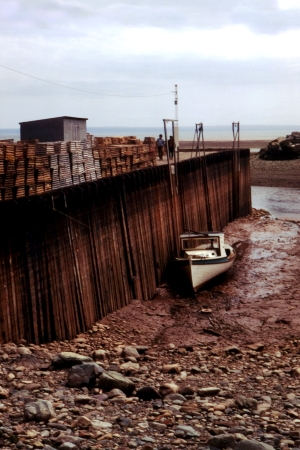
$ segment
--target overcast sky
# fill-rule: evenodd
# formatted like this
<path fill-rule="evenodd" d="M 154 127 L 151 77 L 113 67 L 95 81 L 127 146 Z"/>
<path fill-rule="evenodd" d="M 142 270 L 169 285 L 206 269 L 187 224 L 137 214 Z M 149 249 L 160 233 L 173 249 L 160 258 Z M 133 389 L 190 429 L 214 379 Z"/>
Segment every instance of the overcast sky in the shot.
<path fill-rule="evenodd" d="M 18 122 L 66 115 L 89 118 L 88 126 L 160 126 L 163 118 L 175 118 L 173 86 L 178 85 L 179 102 L 178 106 L 179 124 L 194 126 L 195 122 L 202 122 L 206 125 L 225 125 L 237 120 L 244 124 L 300 124 L 300 0 L 55 0 L 0 0 L 0 128 L 18 128 Z M 52 82 L 52 84 L 26 76 L 21 73 Z M 68 89 L 55 84 L 65 85 L 75 90 Z"/>

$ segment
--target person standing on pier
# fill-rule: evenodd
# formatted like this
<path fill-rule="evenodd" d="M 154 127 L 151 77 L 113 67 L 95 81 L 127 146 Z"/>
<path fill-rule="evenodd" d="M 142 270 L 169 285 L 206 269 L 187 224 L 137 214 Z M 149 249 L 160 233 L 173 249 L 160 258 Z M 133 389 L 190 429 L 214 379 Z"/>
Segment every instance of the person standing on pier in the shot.
<path fill-rule="evenodd" d="M 173 136 L 170 136 L 168 141 L 169 157 L 171 159 L 173 159 L 174 155 L 174 141 Z"/>
<path fill-rule="evenodd" d="M 162 137 L 162 134 L 160 134 L 158 139 L 156 140 L 156 144 L 158 152 L 158 154 L 161 161 L 163 158 L 163 151 L 165 144 L 165 142 Z"/>

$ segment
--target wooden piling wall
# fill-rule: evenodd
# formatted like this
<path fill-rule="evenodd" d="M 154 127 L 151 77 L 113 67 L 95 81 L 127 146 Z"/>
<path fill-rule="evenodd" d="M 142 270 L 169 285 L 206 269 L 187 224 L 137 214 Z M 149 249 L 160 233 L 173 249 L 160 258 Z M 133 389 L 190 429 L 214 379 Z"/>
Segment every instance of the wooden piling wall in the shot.
<path fill-rule="evenodd" d="M 150 299 L 155 295 L 157 286 L 162 282 L 168 261 L 178 253 L 178 236 L 186 228 L 197 230 L 219 230 L 235 218 L 246 215 L 251 211 L 251 201 L 249 159 L 249 150 L 240 150 L 238 159 L 232 151 L 208 155 L 204 158 L 195 158 L 178 163 L 178 176 L 172 175 L 172 190 L 170 184 L 169 169 L 167 165 L 145 169 L 68 188 L 41 196 L 0 203 L 0 342 L 17 341 L 21 338 L 29 342 L 39 343 L 69 339 L 86 330 L 100 318 L 126 305 L 133 299 Z"/>

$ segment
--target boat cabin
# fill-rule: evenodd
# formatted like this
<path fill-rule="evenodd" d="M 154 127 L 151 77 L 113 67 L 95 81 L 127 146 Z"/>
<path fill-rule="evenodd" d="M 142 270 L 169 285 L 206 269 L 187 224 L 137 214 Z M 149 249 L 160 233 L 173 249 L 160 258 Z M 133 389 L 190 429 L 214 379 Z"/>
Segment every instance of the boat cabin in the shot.
<path fill-rule="evenodd" d="M 221 256 L 222 254 L 222 248 L 224 248 L 224 237 L 223 233 L 206 232 L 208 233 L 185 233 L 180 236 L 181 251 L 185 256 L 211 258 Z"/>

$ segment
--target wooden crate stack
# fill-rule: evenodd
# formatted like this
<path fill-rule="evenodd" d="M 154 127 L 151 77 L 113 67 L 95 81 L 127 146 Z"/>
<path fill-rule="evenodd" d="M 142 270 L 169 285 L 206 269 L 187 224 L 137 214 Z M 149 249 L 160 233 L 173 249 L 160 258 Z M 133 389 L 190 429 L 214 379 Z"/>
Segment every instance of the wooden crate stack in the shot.
<path fill-rule="evenodd" d="M 0 142 L 0 200 L 9 200 L 32 195 L 38 195 L 75 184 L 91 181 L 104 177 L 108 177 L 156 165 L 156 151 L 155 138 L 149 137 L 145 138 L 143 142 L 134 136 L 120 137 L 96 137 L 89 135 L 85 141 L 55 142 L 22 141 L 15 143 L 10 141 Z"/>
<path fill-rule="evenodd" d="M 144 142 L 134 136 L 129 136 L 125 137 L 94 137 L 93 155 L 95 160 L 99 161 L 101 170 L 101 177 L 114 176 L 123 173 L 156 165 L 156 143 L 155 138 L 151 137 L 144 138 Z"/>
<path fill-rule="evenodd" d="M 67 142 L 67 150 L 69 154 L 70 160 L 70 164 L 72 180 L 72 184 L 78 184 L 84 182 L 85 182 L 84 167 L 84 163 L 82 151 L 80 141 L 69 141 L 71 142 Z"/>
<path fill-rule="evenodd" d="M 28 143 L 24 143 L 24 147 L 25 169 L 25 184 L 26 196 L 28 196 L 32 195 L 36 193 L 35 178 L 35 143 L 31 142 L 26 142 Z"/>
<path fill-rule="evenodd" d="M 65 187 L 73 184 L 72 176 L 71 172 L 70 159 L 67 147 L 67 142 L 61 141 L 54 143 L 54 149 L 56 160 L 53 156 L 52 167 L 52 190 Z"/>
<path fill-rule="evenodd" d="M 52 180 L 50 166 L 49 158 L 54 154 L 54 142 L 46 142 L 44 143 L 36 143 L 35 150 L 35 194 L 42 194 L 52 189 Z"/>
<path fill-rule="evenodd" d="M 81 143 L 82 152 L 84 164 L 85 180 L 86 181 L 92 181 L 97 179 L 96 172 L 95 164 L 93 156 L 92 147 L 91 142 L 87 140 L 82 140 Z"/>
<path fill-rule="evenodd" d="M 2 200 L 10 200 L 16 197 L 16 192 L 15 181 L 17 173 L 16 170 L 15 146 L 12 142 L 7 142 L 2 146 L 3 157 L 2 161 L 3 161 L 2 171 L 4 172 L 1 178 L 1 196 Z"/>

